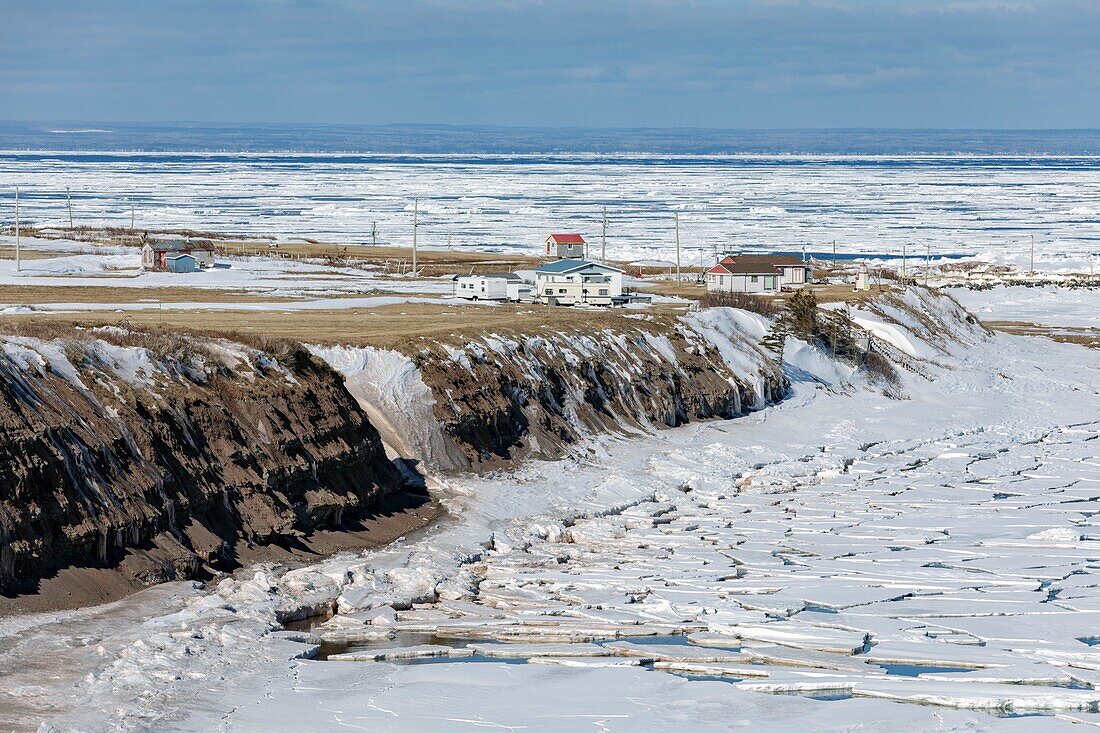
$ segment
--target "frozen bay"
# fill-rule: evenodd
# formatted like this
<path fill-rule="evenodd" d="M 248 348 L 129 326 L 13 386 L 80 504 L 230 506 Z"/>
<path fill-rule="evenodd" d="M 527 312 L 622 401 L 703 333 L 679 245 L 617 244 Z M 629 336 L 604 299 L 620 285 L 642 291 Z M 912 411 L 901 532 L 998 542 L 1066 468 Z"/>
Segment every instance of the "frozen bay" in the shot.
<path fill-rule="evenodd" d="M 966 254 L 1024 265 L 1020 257 L 1033 233 L 1038 239 L 1037 264 L 1044 269 L 1081 268 L 1100 237 L 1100 159 L 1094 157 L 937 155 L 878 156 L 502 155 L 402 155 L 263 153 L 0 152 L 0 179 L 22 186 L 24 224 L 67 226 L 66 187 L 71 189 L 75 224 L 129 226 L 132 203 L 138 228 L 181 228 L 285 237 L 311 237 L 340 243 L 409 245 L 413 199 L 419 197 L 420 245 L 537 253 L 549 231 L 581 231 L 598 251 L 603 207 L 608 208 L 608 257 L 625 260 L 673 259 L 673 212 L 680 212 L 684 264 L 698 264 L 718 252 L 737 249 L 830 252 L 835 239 L 840 255 L 870 255 L 923 257 L 929 245 L 933 257 Z M 6 188 L 0 195 L 10 208 L 13 191 Z"/>

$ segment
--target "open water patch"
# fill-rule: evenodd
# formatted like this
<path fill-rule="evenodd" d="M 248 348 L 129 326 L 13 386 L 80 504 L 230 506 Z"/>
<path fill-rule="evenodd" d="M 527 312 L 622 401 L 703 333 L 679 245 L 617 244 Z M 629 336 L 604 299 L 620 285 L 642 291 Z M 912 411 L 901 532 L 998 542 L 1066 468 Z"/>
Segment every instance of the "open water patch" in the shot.
<path fill-rule="evenodd" d="M 967 673 L 975 671 L 972 667 L 968 667 L 945 665 L 890 664 L 881 662 L 878 666 L 885 670 L 888 675 L 893 675 L 911 677 L 917 677 L 923 674 L 954 673 Z"/>

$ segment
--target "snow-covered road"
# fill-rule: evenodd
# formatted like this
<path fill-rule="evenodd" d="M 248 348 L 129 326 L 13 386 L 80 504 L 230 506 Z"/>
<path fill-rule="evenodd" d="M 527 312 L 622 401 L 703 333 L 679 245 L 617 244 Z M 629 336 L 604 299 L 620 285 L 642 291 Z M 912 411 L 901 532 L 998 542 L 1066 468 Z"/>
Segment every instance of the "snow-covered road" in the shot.
<path fill-rule="evenodd" d="M 44 716 L 60 730 L 397 731 L 502 729 L 534 731 L 795 730 L 1081 730 L 1070 720 L 1098 724 L 1100 657 L 1091 646 L 1100 634 L 1100 438 L 1100 367 L 1094 351 L 1040 339 L 1000 335 L 951 354 L 953 369 L 937 369 L 934 381 L 906 374 L 907 400 L 892 399 L 868 388 L 827 387 L 804 376 L 785 403 L 739 420 L 698 424 L 641 439 L 599 441 L 586 456 L 526 465 L 510 473 L 450 481 L 452 517 L 415 539 L 357 557 L 343 556 L 290 573 L 267 567 L 206 592 L 182 584 L 157 588 L 104 610 L 0 623 L 0 725 L 29 728 Z M 342 614 L 317 629 L 331 639 L 378 636 L 397 629 L 401 638 L 356 645 L 377 650 L 431 640 L 445 657 L 406 663 L 297 660 L 312 648 L 275 629 L 277 608 L 338 592 Z M 500 647 L 472 648 L 504 640 L 516 643 L 499 662 Z"/>

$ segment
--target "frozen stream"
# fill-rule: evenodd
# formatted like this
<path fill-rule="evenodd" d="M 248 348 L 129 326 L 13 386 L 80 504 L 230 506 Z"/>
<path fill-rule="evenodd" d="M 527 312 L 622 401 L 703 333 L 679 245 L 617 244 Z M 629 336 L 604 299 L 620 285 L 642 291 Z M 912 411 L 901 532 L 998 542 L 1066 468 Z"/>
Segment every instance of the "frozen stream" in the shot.
<path fill-rule="evenodd" d="M 804 730 L 1082 730 L 1071 721 L 1098 724 L 1100 657 L 1092 646 L 1100 635 L 1100 529 L 1100 365 L 1093 350 L 1037 339 L 1001 335 L 956 351 L 931 382 L 906 374 L 909 400 L 892 399 L 860 386 L 821 385 L 804 372 L 790 401 L 740 420 L 693 425 L 640 440 L 603 440 L 584 458 L 526 465 L 511 473 L 450 482 L 452 517 L 410 543 L 286 573 L 272 567 L 222 583 L 214 593 L 183 584 L 157 588 L 106 609 L 0 623 L 0 726 L 32 730 L 44 716 L 59 730 L 396 731 L 505 729 L 535 731 Z M 405 657 L 432 654 L 434 662 L 304 660 L 315 648 L 278 629 L 276 610 L 339 593 L 341 613 L 316 632 Z M 509 641 L 508 661 L 471 663 L 452 648 L 488 657 Z"/>

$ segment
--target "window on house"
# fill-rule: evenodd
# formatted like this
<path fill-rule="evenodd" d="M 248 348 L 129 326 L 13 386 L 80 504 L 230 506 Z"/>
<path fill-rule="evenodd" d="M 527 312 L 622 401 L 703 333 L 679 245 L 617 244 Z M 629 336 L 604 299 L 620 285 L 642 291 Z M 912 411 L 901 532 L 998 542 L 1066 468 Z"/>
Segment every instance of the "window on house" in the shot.
<path fill-rule="evenodd" d="M 563 289 L 559 289 L 558 292 L 560 294 L 564 294 L 568 291 L 566 289 L 562 288 Z"/>
<path fill-rule="evenodd" d="M 607 296 L 609 293 L 608 289 L 600 289 L 599 291 L 599 295 L 602 296 Z"/>
<path fill-rule="evenodd" d="M 544 292 L 545 295 L 553 295 L 553 289 L 551 288 L 546 288 Z"/>
<path fill-rule="evenodd" d="M 751 282 L 756 283 L 758 282 L 758 276 L 753 275 L 752 277 L 751 275 Z"/>

